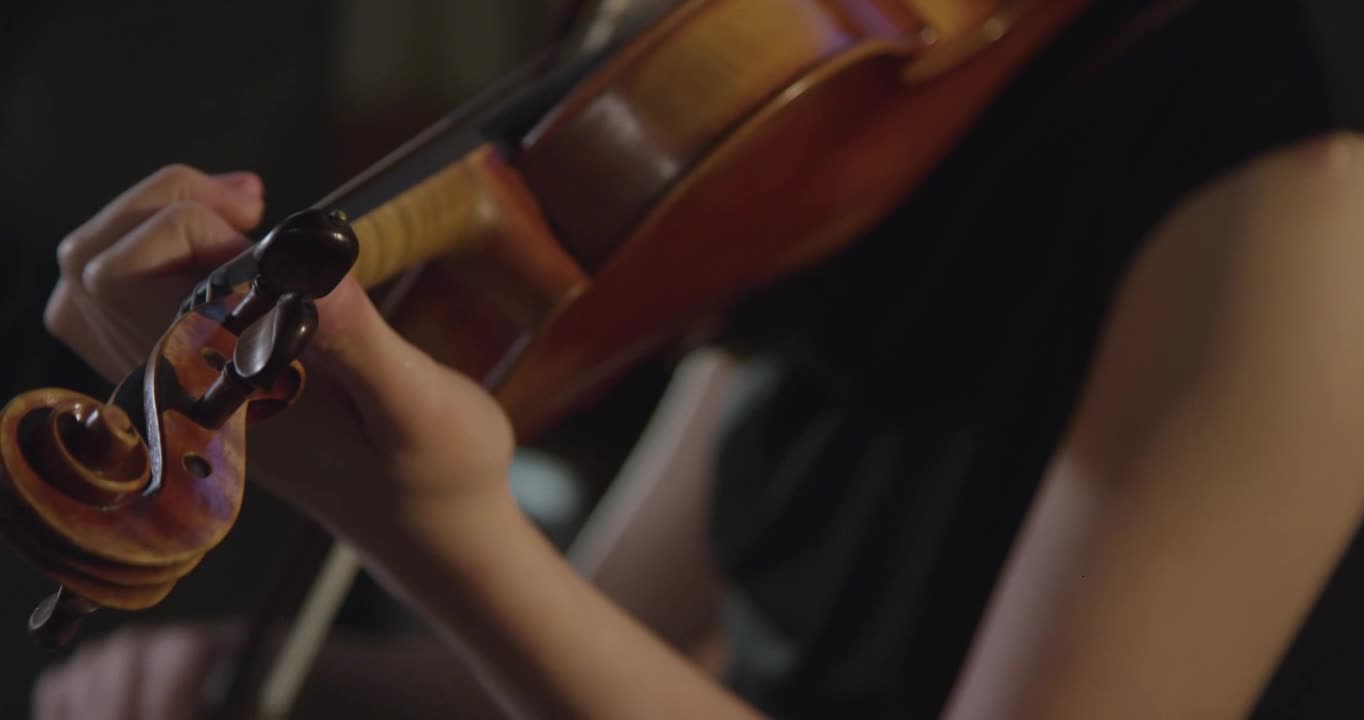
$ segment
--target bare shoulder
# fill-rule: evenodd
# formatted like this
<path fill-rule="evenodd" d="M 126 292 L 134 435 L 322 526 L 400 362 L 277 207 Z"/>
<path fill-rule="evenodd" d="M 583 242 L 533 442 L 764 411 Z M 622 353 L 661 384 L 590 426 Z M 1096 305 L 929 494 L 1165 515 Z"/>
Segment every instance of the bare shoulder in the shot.
<path fill-rule="evenodd" d="M 1289 429 L 1364 431 L 1364 140 L 1344 133 L 1310 140 L 1254 160 L 1192 196 L 1168 216 L 1132 264 L 1115 297 L 1076 425 L 1077 441 L 1115 460 L 1138 450 L 1177 417 L 1216 415 L 1221 428 L 1277 436 Z"/>
<path fill-rule="evenodd" d="M 965 688 L 958 691 L 963 716 L 1069 717 L 1100 717 L 1122 707 L 1129 717 L 1245 717 L 1364 515 L 1364 260 L 1364 142 L 1337 134 L 1288 148 L 1250 162 L 1181 203 L 1148 240 L 1116 294 L 1082 399 L 995 597 Z"/>

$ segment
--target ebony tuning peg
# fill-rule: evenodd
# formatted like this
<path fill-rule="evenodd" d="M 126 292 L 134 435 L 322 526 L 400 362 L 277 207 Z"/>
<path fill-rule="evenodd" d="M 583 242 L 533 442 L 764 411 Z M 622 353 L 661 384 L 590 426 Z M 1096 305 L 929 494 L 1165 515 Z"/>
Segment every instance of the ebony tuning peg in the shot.
<path fill-rule="evenodd" d="M 306 210 L 289 216 L 252 249 L 258 265 L 257 285 L 264 291 L 273 292 L 276 296 L 293 293 L 309 298 L 319 298 L 331 292 L 350 269 L 358 257 L 358 242 L 343 211 Z"/>
<path fill-rule="evenodd" d="M 269 389 L 276 380 L 301 353 L 317 329 L 318 317 L 316 307 L 310 299 L 291 293 L 283 296 L 270 311 L 248 327 L 239 335 L 232 359 L 222 367 L 219 376 L 195 405 L 192 414 L 196 422 L 205 427 L 218 428 L 256 391 Z"/>
<path fill-rule="evenodd" d="M 231 364 L 241 378 L 261 389 L 269 388 L 278 376 L 303 350 L 317 329 L 318 317 L 316 307 L 310 299 L 293 293 L 282 297 L 273 309 L 239 336 Z"/>
<path fill-rule="evenodd" d="M 305 298 L 319 298 L 331 292 L 355 263 L 359 252 L 358 241 L 343 211 L 306 210 L 289 216 L 249 251 L 256 272 L 250 291 L 224 323 L 231 332 L 239 333 L 254 323 L 274 305 L 277 299 L 287 294 L 295 294 Z"/>

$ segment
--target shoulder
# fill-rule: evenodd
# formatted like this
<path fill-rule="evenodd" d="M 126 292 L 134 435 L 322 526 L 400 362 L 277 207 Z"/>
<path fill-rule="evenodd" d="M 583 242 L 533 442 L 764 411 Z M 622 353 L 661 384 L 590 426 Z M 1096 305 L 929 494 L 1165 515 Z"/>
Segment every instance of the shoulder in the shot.
<path fill-rule="evenodd" d="M 1304 142 L 1256 159 L 1201 190 L 1177 207 L 1152 235 L 1117 290 L 1081 408 L 1077 432 L 1105 454 L 1135 450 L 1174 417 L 1192 413 L 1240 418 L 1253 417 L 1265 428 L 1294 422 L 1322 430 L 1343 425 L 1364 433 L 1364 403 L 1364 253 L 1364 140 L 1339 132 Z"/>

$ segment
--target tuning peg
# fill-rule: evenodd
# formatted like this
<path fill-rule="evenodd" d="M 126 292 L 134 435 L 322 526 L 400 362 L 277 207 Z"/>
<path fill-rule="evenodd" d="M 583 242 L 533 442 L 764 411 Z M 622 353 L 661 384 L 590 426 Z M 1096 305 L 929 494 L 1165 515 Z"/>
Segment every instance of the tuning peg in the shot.
<path fill-rule="evenodd" d="M 205 427 L 218 428 L 256 391 L 270 389 L 280 375 L 301 353 L 316 330 L 318 322 L 316 307 L 310 299 L 292 293 L 284 295 L 274 307 L 240 334 L 231 360 L 224 365 L 219 376 L 195 405 L 192 414 L 196 422 Z"/>
<path fill-rule="evenodd" d="M 319 298 L 331 292 L 350 269 L 358 256 L 358 242 L 343 211 L 306 210 L 288 217 L 249 252 L 257 270 L 250 291 L 224 323 L 231 332 L 239 332 L 259 319 L 283 295 L 292 293 L 307 298 Z"/>
<path fill-rule="evenodd" d="M 316 307 L 310 299 L 292 293 L 282 297 L 273 309 L 241 334 L 235 349 L 232 364 L 241 377 L 262 390 L 271 386 L 280 372 L 301 353 L 317 329 L 318 317 Z"/>
<path fill-rule="evenodd" d="M 294 293 L 309 298 L 322 297 L 333 290 L 353 265 L 358 256 L 358 242 L 343 211 L 337 210 L 330 211 L 308 210 L 289 216 L 253 249 L 259 268 L 258 285 L 279 295 Z"/>

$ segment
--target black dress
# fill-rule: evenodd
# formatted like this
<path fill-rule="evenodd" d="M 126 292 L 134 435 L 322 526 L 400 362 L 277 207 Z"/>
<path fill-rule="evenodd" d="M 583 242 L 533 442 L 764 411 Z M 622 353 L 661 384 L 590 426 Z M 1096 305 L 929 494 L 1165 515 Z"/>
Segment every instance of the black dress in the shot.
<path fill-rule="evenodd" d="M 1094 41 L 1146 3 L 1103 1 L 1031 65 L 928 184 L 886 223 L 837 260 L 753 299 L 734 316 L 730 339 L 768 373 L 729 429 L 718 461 L 713 530 L 718 560 L 735 588 L 728 613 L 737 651 L 730 684 L 758 706 L 781 717 L 937 717 L 947 698 L 1002 562 L 1071 410 L 1115 281 L 1141 240 L 1181 196 L 1259 152 L 1331 128 L 1364 126 L 1364 4 L 1356 0 L 1202 0 L 1094 73 L 1073 72 Z M 1353 611 L 1364 606 L 1364 544 L 1355 543 L 1261 701 L 1259 717 L 1363 717 L 1364 624 Z"/>

